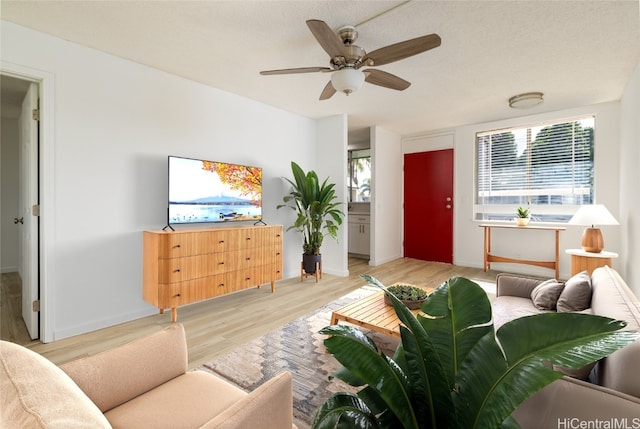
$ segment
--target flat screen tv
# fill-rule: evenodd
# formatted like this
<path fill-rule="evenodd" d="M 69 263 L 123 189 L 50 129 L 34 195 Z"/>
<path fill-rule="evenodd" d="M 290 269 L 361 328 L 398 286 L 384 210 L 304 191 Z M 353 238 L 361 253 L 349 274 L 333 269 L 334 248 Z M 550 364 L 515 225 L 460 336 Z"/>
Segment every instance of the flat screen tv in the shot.
<path fill-rule="evenodd" d="M 168 225 L 178 224 L 243 221 L 262 221 L 262 168 L 229 163 L 169 156 L 168 161 L 168 181 L 169 185 L 168 200 Z"/>

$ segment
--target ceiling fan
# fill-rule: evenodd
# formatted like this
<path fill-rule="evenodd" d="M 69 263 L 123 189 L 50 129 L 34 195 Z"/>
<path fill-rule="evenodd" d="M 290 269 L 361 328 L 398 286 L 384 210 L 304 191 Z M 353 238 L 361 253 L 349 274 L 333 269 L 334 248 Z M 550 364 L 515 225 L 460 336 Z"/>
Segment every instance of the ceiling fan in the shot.
<path fill-rule="evenodd" d="M 348 95 L 360 88 L 365 81 L 372 84 L 401 91 L 409 87 L 411 83 L 399 77 L 385 71 L 368 68 L 361 71 L 361 67 L 379 66 L 395 62 L 440 46 L 442 40 L 436 33 L 393 44 L 373 51 L 367 54 L 363 48 L 354 44 L 358 36 L 357 30 L 352 26 L 346 26 L 339 29 L 337 34 L 322 20 L 307 20 L 307 25 L 320 45 L 330 55 L 330 67 L 308 67 L 261 71 L 260 75 L 271 75 L 322 72 L 333 72 L 332 76 L 320 95 L 320 100 L 326 100 L 333 96 L 338 90 Z"/>

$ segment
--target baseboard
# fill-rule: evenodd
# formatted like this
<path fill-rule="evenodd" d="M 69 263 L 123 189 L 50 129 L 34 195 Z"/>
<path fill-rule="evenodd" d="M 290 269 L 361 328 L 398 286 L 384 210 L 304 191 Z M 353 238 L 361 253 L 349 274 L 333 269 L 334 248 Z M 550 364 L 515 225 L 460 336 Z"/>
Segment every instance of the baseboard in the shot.
<path fill-rule="evenodd" d="M 7 267 L 1 267 L 0 269 L 0 273 L 7 273 L 18 272 L 19 270 L 17 266 L 11 266 Z"/>
<path fill-rule="evenodd" d="M 99 330 L 100 329 L 111 327 L 116 325 L 159 313 L 156 307 L 137 310 L 126 314 L 122 314 L 85 324 L 78 325 L 58 330 L 54 330 L 52 341 L 55 341 Z"/>
<path fill-rule="evenodd" d="M 369 260 L 369 265 L 372 266 L 382 265 L 382 264 L 386 263 L 402 258 L 402 256 L 400 255 L 395 255 L 383 259 Z"/>
<path fill-rule="evenodd" d="M 323 269 L 322 272 L 324 275 L 325 273 L 328 274 L 333 275 L 341 277 L 347 277 L 349 276 L 349 272 L 347 269 L 346 271 L 340 270 L 327 269 Z"/>

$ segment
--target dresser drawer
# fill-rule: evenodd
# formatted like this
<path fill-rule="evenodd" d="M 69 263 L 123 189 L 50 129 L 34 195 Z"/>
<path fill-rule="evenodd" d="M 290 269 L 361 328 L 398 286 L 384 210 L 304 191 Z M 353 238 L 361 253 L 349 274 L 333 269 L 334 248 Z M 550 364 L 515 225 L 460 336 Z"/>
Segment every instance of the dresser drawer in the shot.
<path fill-rule="evenodd" d="M 164 259 L 223 252 L 235 247 L 230 238 L 231 234 L 226 230 L 218 231 L 206 231 L 198 233 L 193 232 L 161 235 L 159 241 L 159 257 Z"/>
<path fill-rule="evenodd" d="M 158 264 L 159 278 L 159 283 L 172 283 L 220 274 L 226 272 L 225 257 L 224 253 L 211 254 L 165 259 L 161 259 Z"/>

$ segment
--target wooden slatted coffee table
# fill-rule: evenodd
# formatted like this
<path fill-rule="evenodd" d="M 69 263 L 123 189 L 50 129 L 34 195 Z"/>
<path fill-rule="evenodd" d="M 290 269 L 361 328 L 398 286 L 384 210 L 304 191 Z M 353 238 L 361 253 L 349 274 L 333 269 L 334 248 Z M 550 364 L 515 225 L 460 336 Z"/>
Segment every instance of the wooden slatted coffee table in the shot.
<path fill-rule="evenodd" d="M 399 326 L 401 323 L 395 312 L 393 307 L 385 304 L 383 291 L 368 296 L 352 303 L 338 310 L 332 312 L 331 324 L 335 325 L 342 321 L 396 337 L 400 337 Z M 411 311 L 414 315 L 420 313 L 419 309 Z M 423 288 L 429 292 L 434 289 Z"/>

